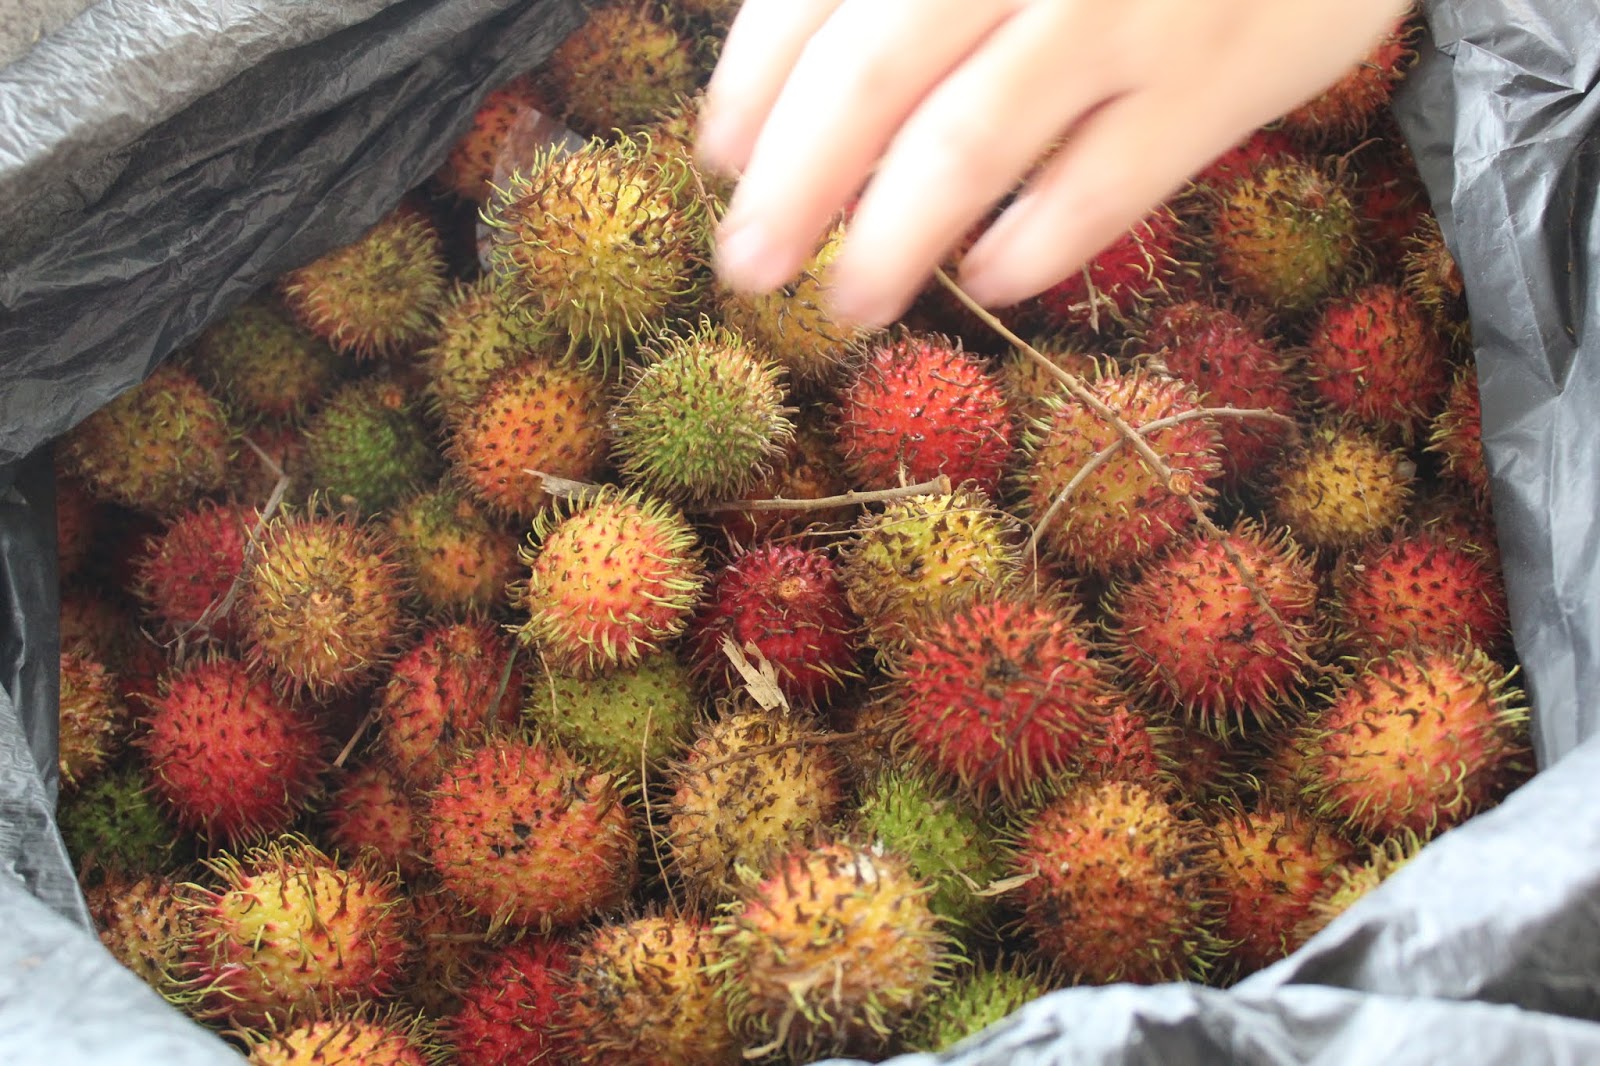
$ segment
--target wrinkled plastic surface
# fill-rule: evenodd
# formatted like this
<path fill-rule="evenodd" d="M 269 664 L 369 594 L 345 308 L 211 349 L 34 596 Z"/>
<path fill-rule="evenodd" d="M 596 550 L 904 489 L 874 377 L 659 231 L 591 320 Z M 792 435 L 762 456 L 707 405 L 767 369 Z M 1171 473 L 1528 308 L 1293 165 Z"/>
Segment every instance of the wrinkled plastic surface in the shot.
<path fill-rule="evenodd" d="M 576 19 L 574 3 L 447 0 L 387 4 L 101 2 L 0 75 L 0 138 L 0 543 L 0 920 L 0 1062 L 165 1064 L 237 1062 L 224 1046 L 171 1011 L 105 955 L 88 932 L 52 820 L 55 605 L 47 461 L 16 462 L 118 393 L 259 284 L 357 234 L 440 160 L 484 90 L 538 61 Z M 1544 771 L 1500 807 L 1447 834 L 1295 956 L 1227 991 L 1180 985 L 1056 992 L 946 1056 L 901 1056 L 899 1066 L 1076 1063 L 1600 1063 L 1600 739 L 1600 621 L 1600 339 L 1597 335 L 1600 164 L 1600 11 L 1588 0 L 1437 0 L 1429 5 L 1433 40 L 1397 109 L 1467 279 L 1484 403 L 1484 433 L 1519 654 L 1536 708 L 1536 744 Z M 72 69 L 82 93 L 47 73 Z"/>

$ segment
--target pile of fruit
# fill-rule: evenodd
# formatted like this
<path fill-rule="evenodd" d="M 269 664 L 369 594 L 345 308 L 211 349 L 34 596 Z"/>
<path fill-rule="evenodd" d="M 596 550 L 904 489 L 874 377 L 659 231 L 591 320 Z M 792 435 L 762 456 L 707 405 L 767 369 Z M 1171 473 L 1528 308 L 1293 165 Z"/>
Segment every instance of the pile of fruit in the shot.
<path fill-rule="evenodd" d="M 1053 988 L 1120 981 L 1229 983 L 1286 955 L 1435 835 L 1501 799 L 1531 768 L 1488 504 L 1462 285 L 1385 105 L 1414 54 L 1407 24 L 1338 86 L 1227 154 L 1072 278 L 994 321 L 938 283 L 895 329 L 867 334 L 831 320 L 820 294 L 836 231 L 798 282 L 769 297 L 724 292 L 709 273 L 710 233 L 727 192 L 690 160 L 695 99 L 733 4 L 725 2 L 605 6 L 538 71 L 494 92 L 444 168 L 359 240 L 283 277 L 61 441 L 62 828 L 107 946 L 163 994 L 260 1063 L 715 1064 L 945 1048 Z M 593 141 L 530 151 L 517 134 L 553 115 Z"/>

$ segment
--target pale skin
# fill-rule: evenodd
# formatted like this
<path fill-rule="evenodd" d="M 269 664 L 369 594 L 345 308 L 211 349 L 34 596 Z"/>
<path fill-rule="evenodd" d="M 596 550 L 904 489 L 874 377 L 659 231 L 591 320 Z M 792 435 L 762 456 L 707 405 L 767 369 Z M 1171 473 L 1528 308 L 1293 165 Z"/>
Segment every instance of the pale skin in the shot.
<path fill-rule="evenodd" d="M 827 280 L 832 308 L 842 318 L 875 327 L 896 320 L 963 236 L 1011 191 L 1019 194 L 962 260 L 957 280 L 981 303 L 1003 307 L 1041 291 L 1070 273 L 1249 132 L 1316 95 L 1359 61 L 1411 5 L 1398 0 L 744 0 L 707 91 L 698 149 L 703 164 L 740 179 L 717 236 L 716 267 L 724 284 L 744 292 L 768 292 L 794 279 L 828 227 L 859 192 L 860 197 Z"/>

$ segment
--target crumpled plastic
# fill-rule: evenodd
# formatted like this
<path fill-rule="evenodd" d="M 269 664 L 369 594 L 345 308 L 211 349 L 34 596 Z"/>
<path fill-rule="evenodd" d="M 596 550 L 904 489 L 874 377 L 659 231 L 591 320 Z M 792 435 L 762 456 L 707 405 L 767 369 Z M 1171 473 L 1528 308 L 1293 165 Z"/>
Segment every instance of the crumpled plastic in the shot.
<path fill-rule="evenodd" d="M 342 4 L 103 0 L 0 74 L 0 170 L 0 733 L 0 980 L 0 1062 L 236 1063 L 236 1054 L 168 1008 L 106 955 L 89 932 L 53 821 L 56 610 L 47 442 L 132 384 L 209 322 L 275 275 L 357 235 L 441 159 L 484 91 L 538 62 L 577 21 L 576 2 L 483 0 Z M 1542 771 L 1499 807 L 1446 834 L 1292 957 L 1226 990 L 1180 985 L 1070 989 L 1051 994 L 947 1054 L 899 1056 L 896 1066 L 1038 1064 L 1600 1062 L 1600 729 L 1600 342 L 1595 267 L 1600 264 L 1600 10 L 1585 0 L 1433 0 L 1426 5 L 1432 38 L 1395 109 L 1467 282 L 1483 401 L 1484 440 L 1519 656 L 1535 711 L 1535 742 Z"/>

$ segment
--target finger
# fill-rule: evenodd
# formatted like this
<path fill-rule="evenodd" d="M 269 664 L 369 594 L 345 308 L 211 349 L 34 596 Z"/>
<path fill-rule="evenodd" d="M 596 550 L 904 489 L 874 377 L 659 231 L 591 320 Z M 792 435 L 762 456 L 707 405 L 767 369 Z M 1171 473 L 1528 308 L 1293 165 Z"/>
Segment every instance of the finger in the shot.
<path fill-rule="evenodd" d="M 843 0 L 745 0 L 726 36 L 715 69 L 708 84 L 698 126 L 697 153 L 702 163 L 715 172 L 736 173 L 744 166 L 761 125 L 810 36 L 826 21 Z"/>
<path fill-rule="evenodd" d="M 1082 114 L 1129 89 L 1132 73 L 1104 47 L 1106 10 L 1098 5 L 1039 3 L 1023 9 L 993 32 L 983 45 L 924 99 L 896 136 L 855 211 L 842 250 L 830 274 L 830 300 L 835 315 L 866 325 L 883 325 L 898 317 L 925 283 L 932 269 L 991 207 L 1014 188 L 1048 146 Z"/>
<path fill-rule="evenodd" d="M 718 269 L 729 286 L 756 291 L 773 288 L 794 276 L 833 217 L 860 188 L 894 133 L 920 100 L 964 58 L 1012 8 L 1010 0 L 846 0 L 808 42 L 762 126 L 719 234 Z"/>

